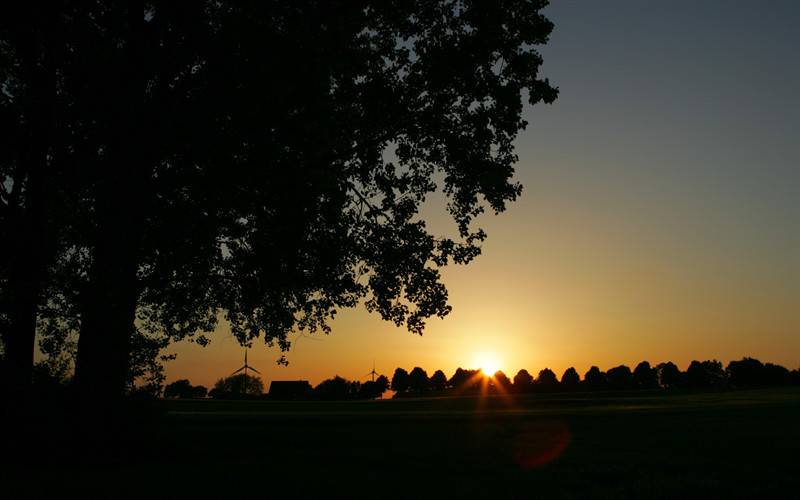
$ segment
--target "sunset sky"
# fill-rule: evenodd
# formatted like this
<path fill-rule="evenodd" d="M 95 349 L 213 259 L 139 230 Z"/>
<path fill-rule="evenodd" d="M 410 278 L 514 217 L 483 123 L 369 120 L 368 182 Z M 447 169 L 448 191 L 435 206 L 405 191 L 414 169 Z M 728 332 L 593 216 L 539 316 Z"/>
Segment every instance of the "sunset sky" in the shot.
<path fill-rule="evenodd" d="M 543 49 L 545 74 L 561 91 L 556 104 L 527 110 L 528 127 L 518 138 L 517 178 L 524 186 L 523 197 L 500 216 L 485 216 L 480 222 L 489 235 L 481 257 L 467 267 L 451 267 L 444 272 L 454 310 L 446 320 L 432 320 L 422 338 L 357 308 L 340 313 L 331 335 L 296 341 L 286 368 L 274 363 L 281 353 L 257 341 L 249 353 L 249 364 L 259 369 L 267 386 L 274 379 L 305 379 L 315 383 L 334 375 L 363 380 L 375 361 L 377 371 L 390 376 L 395 367 L 443 369 L 449 377 L 458 366 L 477 368 L 484 357 L 493 357 L 510 377 L 521 367 L 535 373 L 547 366 L 559 374 L 572 365 L 582 374 L 594 363 L 604 369 L 623 363 L 675 361 L 683 370 L 692 359 L 738 359 L 745 355 L 800 368 L 800 67 L 797 50 L 800 45 L 800 1 L 577 2 L 560 0 L 545 11 L 556 25 L 550 44 Z M 206 348 L 184 343 L 172 347 L 179 357 L 167 366 L 168 382 L 181 377 L 208 386 L 241 366 L 243 350 L 225 328 L 219 328 Z M 436 231 L 451 228 L 433 199 L 425 216 Z"/>

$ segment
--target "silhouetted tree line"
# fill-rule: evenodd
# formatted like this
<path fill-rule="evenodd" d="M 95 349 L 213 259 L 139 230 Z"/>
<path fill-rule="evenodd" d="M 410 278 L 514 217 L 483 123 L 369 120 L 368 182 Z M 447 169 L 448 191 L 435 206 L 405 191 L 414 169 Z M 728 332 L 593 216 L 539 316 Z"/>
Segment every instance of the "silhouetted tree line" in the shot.
<path fill-rule="evenodd" d="M 380 375 L 374 380 L 363 382 L 351 381 L 337 375 L 332 378 L 324 380 L 317 385 L 310 393 L 299 395 L 295 399 L 334 400 L 344 400 L 373 399 L 381 397 L 389 387 L 389 381 L 386 376 Z M 260 377 L 242 374 L 238 374 L 218 380 L 210 392 L 208 390 L 208 397 L 215 399 L 266 399 L 269 395 L 264 393 L 264 385 Z M 206 397 L 206 389 L 201 386 L 192 386 L 188 380 L 179 380 L 166 386 L 164 393 L 164 398 L 178 398 L 185 399 Z"/>
<path fill-rule="evenodd" d="M 477 370 L 458 368 L 449 380 L 441 370 L 437 370 L 430 378 L 422 368 L 416 367 L 409 372 L 402 368 L 396 368 L 390 386 L 399 396 L 437 394 L 449 389 L 458 393 L 479 391 L 483 388 L 498 392 L 518 393 L 615 390 L 689 389 L 712 389 L 762 387 L 800 385 L 800 368 L 792 371 L 782 366 L 747 357 L 737 361 L 731 361 L 725 369 L 718 360 L 692 361 L 685 371 L 681 371 L 673 362 L 666 362 L 653 366 L 647 361 L 640 362 L 633 370 L 624 364 L 603 371 L 593 365 L 582 378 L 574 367 L 567 368 L 560 378 L 549 368 L 541 369 L 535 377 L 523 368 L 511 380 L 502 370 L 490 375 Z"/>
<path fill-rule="evenodd" d="M 381 375 L 373 381 L 362 382 L 356 381 L 349 381 L 337 375 L 330 379 L 325 380 L 320 383 L 314 388 L 312 398 L 319 400 L 344 400 L 367 399 L 375 399 L 381 397 L 389 387 L 389 381 L 387 377 Z"/>

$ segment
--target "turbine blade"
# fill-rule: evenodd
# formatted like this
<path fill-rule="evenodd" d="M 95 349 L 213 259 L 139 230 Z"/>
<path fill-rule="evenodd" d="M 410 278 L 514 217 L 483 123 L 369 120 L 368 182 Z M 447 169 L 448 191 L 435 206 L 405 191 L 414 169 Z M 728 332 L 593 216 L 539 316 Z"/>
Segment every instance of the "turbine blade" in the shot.
<path fill-rule="evenodd" d="M 251 370 L 259 374 L 261 373 L 259 371 L 252 367 L 247 367 Z"/>
<path fill-rule="evenodd" d="M 231 374 L 234 375 L 242 371 L 246 368 L 248 367 L 244 366 L 240 368 Z"/>

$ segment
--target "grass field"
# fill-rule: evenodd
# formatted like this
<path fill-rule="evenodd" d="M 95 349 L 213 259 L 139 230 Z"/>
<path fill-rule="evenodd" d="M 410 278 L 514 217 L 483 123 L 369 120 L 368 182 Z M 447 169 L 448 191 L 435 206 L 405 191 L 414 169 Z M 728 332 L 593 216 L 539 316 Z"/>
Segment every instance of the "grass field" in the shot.
<path fill-rule="evenodd" d="M 792 388 L 714 393 L 656 394 L 593 393 L 480 398 L 470 397 L 341 402 L 280 402 L 168 401 L 165 414 L 124 439 L 116 455 L 101 451 L 93 460 L 69 460 L 70 453 L 55 454 L 33 467 L 4 469 L 13 498 L 42 495 L 97 497 L 269 498 L 387 498 L 392 497 L 489 498 L 800 498 L 800 390 Z"/>

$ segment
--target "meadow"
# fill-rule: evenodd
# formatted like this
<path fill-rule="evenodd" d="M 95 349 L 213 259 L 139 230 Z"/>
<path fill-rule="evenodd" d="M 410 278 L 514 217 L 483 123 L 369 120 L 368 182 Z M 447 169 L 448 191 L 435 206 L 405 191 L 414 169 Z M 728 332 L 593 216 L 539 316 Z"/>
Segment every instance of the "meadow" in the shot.
<path fill-rule="evenodd" d="M 800 389 L 783 388 L 725 392 L 643 393 L 579 393 L 546 395 L 430 398 L 346 402 L 164 401 L 161 413 L 114 442 L 95 443 L 96 451 L 78 459 L 68 451 L 38 449 L 42 460 L 28 466 L 4 468 L 7 499 L 32 496 L 122 498 L 265 498 L 269 497 L 306 498 L 480 497 L 485 498 L 719 498 L 796 497 L 800 491 L 800 475 L 797 468 L 800 448 Z M 55 439 L 54 448 L 68 445 Z"/>

